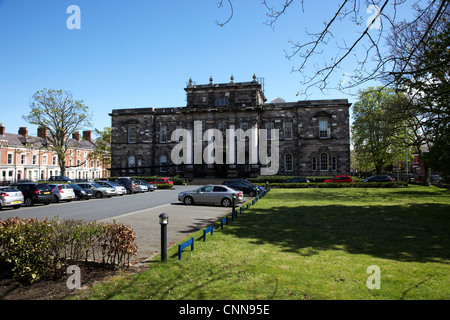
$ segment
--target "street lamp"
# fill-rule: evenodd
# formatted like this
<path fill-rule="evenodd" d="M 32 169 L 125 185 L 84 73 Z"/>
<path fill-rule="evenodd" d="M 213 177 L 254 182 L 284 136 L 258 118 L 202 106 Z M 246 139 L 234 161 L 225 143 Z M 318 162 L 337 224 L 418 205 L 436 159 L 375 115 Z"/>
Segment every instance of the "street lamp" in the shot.
<path fill-rule="evenodd" d="M 169 221 L 169 217 L 167 213 L 161 213 L 159 216 L 159 222 L 161 226 L 161 260 L 165 262 L 167 261 L 167 226 Z"/>

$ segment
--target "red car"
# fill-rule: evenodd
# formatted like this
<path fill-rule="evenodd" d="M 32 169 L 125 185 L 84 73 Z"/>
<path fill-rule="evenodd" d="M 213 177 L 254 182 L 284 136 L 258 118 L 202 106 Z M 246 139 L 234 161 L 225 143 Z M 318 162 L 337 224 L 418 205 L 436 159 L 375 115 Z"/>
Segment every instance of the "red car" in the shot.
<path fill-rule="evenodd" d="M 172 184 L 173 186 L 173 181 L 170 179 L 165 177 L 163 178 L 158 178 L 154 180 L 149 182 L 149 183 L 154 184 Z"/>
<path fill-rule="evenodd" d="M 348 183 L 353 182 L 353 179 L 349 176 L 343 175 L 339 175 L 332 179 L 328 179 L 323 182 L 327 183 Z"/>

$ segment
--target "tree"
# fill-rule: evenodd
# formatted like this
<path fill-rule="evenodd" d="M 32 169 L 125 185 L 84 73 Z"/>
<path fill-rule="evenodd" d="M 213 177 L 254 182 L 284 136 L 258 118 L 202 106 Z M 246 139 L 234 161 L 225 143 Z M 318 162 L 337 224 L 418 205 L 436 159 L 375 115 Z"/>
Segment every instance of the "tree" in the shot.
<path fill-rule="evenodd" d="M 90 126 L 92 116 L 88 113 L 89 109 L 82 100 L 75 100 L 69 91 L 45 89 L 36 92 L 32 97 L 30 104 L 31 112 L 27 115 L 21 117 L 26 121 L 31 124 L 37 125 L 46 129 L 49 148 L 57 154 L 61 175 L 65 175 L 66 164 L 65 160 L 66 152 L 69 147 L 68 142 L 74 132 Z"/>
<path fill-rule="evenodd" d="M 95 147 L 94 151 L 90 153 L 88 157 L 91 159 L 98 159 L 102 161 L 102 167 L 110 166 L 111 162 L 111 127 L 105 127 L 103 131 L 95 129 L 95 133 L 98 137 L 93 143 Z"/>
<path fill-rule="evenodd" d="M 381 173 L 382 168 L 394 164 L 405 157 L 405 144 L 407 137 L 407 131 L 402 120 L 392 118 L 389 111 L 394 106 L 402 103 L 405 98 L 391 89 L 384 89 L 380 88 L 369 88 L 360 92 L 359 100 L 353 105 L 353 116 L 354 120 L 351 127 L 352 139 L 354 146 L 355 156 L 361 170 L 369 171 L 375 169 L 377 174 Z"/>
<path fill-rule="evenodd" d="M 386 87 L 396 85 L 396 77 L 391 77 L 392 73 L 413 75 L 419 70 L 406 67 L 414 64 L 415 56 L 420 50 L 421 45 L 431 36 L 437 33 L 449 20 L 449 0 L 410 1 L 402 0 L 341 0 L 334 9 L 327 14 L 324 9 L 325 20 L 316 31 L 310 32 L 306 28 L 299 41 L 290 41 L 291 48 L 285 52 L 288 59 L 298 58 L 300 62 L 292 70 L 300 73 L 303 78 L 301 82 L 302 88 L 297 94 L 308 95 L 308 91 L 312 88 L 318 88 L 323 91 L 330 89 L 351 89 L 362 85 L 372 80 L 382 81 Z M 280 18 L 299 3 L 303 13 L 308 14 L 304 9 L 308 2 L 304 0 L 284 0 L 276 7 L 269 4 L 270 0 L 262 0 L 262 4 L 267 10 L 268 21 L 265 23 L 273 28 Z M 392 50 L 384 44 L 404 31 L 417 25 L 421 26 L 414 35 L 414 42 L 411 38 L 403 45 L 398 47 L 404 54 Z M 345 63 L 355 67 L 352 71 L 345 69 L 350 81 L 332 83 L 332 75 L 341 74 Z M 409 13 L 412 18 L 399 20 L 399 13 L 402 9 Z M 231 11 L 229 19 L 219 25 L 223 26 L 230 22 L 234 12 L 232 1 L 228 0 Z M 449 64 L 448 56 L 445 61 L 431 67 L 437 69 Z M 219 1 L 219 7 L 222 7 L 223 1 Z M 345 28 L 338 29 L 345 23 Z M 311 29 L 316 26 L 306 26 Z M 348 33 L 349 27 L 353 31 Z"/>

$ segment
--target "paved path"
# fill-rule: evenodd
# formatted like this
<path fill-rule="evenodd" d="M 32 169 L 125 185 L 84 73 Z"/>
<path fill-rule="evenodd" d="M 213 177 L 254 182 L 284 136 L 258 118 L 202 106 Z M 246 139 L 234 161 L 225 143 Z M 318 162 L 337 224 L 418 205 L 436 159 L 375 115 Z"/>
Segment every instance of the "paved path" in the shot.
<path fill-rule="evenodd" d="M 168 248 L 177 243 L 190 234 L 210 225 L 222 217 L 231 212 L 231 208 L 216 206 L 199 205 L 187 206 L 181 203 L 171 203 L 118 216 L 101 220 L 98 222 L 112 222 L 114 218 L 116 222 L 131 226 L 136 234 L 136 241 L 138 248 L 138 253 L 137 260 L 141 261 L 150 259 L 160 253 L 161 231 L 161 227 L 159 223 L 159 215 L 166 212 L 169 216 L 169 223 L 167 227 L 167 236 Z"/>

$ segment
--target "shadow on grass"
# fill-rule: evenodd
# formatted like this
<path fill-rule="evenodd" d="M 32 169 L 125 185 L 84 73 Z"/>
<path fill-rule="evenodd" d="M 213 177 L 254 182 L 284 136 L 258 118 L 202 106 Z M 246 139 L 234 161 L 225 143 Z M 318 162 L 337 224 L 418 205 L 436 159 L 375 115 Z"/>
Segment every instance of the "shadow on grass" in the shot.
<path fill-rule="evenodd" d="M 254 239 L 254 243 L 269 243 L 278 245 L 285 251 L 297 253 L 303 255 L 313 255 L 322 250 L 343 250 L 355 254 L 365 254 L 398 261 L 421 262 L 439 262 L 450 263 L 450 221 L 449 217 L 450 205 L 427 203 L 401 206 L 342 206 L 338 205 L 290 207 L 285 206 L 266 209 L 255 207 L 249 212 L 239 218 L 232 228 L 227 228 L 222 231 L 238 237 Z"/>

